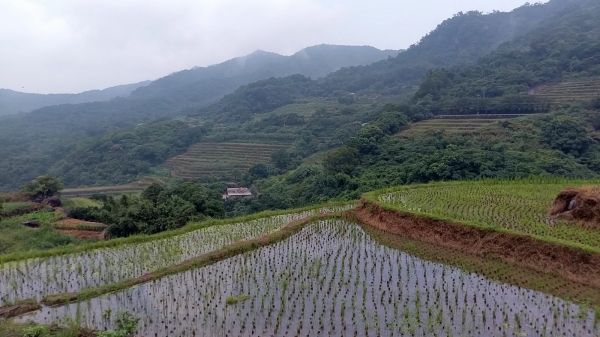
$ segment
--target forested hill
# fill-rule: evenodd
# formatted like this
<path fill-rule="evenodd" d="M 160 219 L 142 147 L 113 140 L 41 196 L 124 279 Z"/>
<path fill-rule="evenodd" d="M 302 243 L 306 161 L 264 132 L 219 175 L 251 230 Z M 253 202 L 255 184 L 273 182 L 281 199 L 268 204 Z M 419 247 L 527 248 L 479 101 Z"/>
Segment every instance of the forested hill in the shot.
<path fill-rule="evenodd" d="M 0 89 L 0 116 L 32 111 L 47 106 L 66 104 L 74 104 L 92 102 L 108 101 L 117 97 L 124 97 L 128 96 L 137 89 L 149 84 L 150 80 L 142 82 L 116 86 L 100 90 L 91 90 L 76 94 L 43 94 L 27 93 L 4 89 Z"/>
<path fill-rule="evenodd" d="M 365 147 L 370 148 L 379 135 L 393 133 L 408 120 L 424 118 L 434 114 L 433 105 L 421 99 L 433 100 L 429 94 L 418 96 L 414 102 L 401 97 L 412 97 L 429 70 L 444 67 L 457 71 L 478 65 L 478 59 L 489 54 L 500 46 L 499 53 L 510 43 L 525 41 L 548 25 L 578 11 L 579 6 L 590 6 L 596 3 L 589 0 L 567 1 L 554 0 L 545 5 L 527 5 L 509 13 L 469 13 L 457 15 L 441 24 L 418 43 L 397 56 L 366 66 L 345 68 L 319 79 L 318 70 L 309 77 L 300 75 L 265 79 L 245 85 L 208 107 L 189 106 L 190 100 L 183 98 L 179 103 L 160 96 L 163 91 L 185 96 L 199 89 L 179 90 L 170 82 L 179 76 L 193 83 L 193 71 L 173 75 L 173 79 L 165 79 L 162 84 L 141 89 L 126 99 L 118 99 L 110 103 L 63 106 L 40 110 L 22 117 L 5 119 L 0 126 L 0 156 L 4 159 L 0 164 L 0 188 L 13 187 L 38 175 L 49 172 L 64 179 L 67 185 L 121 183 L 149 173 L 168 158 L 203 138 L 224 139 L 232 135 L 254 139 L 258 136 L 271 136 L 281 134 L 296 141 L 290 150 L 280 155 L 277 174 L 292 169 L 317 150 L 325 150 L 351 141 L 360 133 L 366 133 Z M 289 57 L 306 59 L 324 46 Z M 164 115 L 180 115 L 173 119 L 149 122 Z M 277 59 L 281 57 L 261 52 L 253 56 Z M 578 32 L 569 30 L 562 37 L 570 39 Z M 386 102 L 403 103 L 387 107 Z"/>
<path fill-rule="evenodd" d="M 344 90 L 355 92 L 362 91 L 368 91 L 382 93 L 395 93 L 402 92 L 408 86 L 418 84 L 427 71 L 433 68 L 472 63 L 494 50 L 503 43 L 528 33 L 543 21 L 563 12 L 568 12 L 573 4 L 582 0 L 553 0 L 546 4 L 526 5 L 509 12 L 496 12 L 488 14 L 477 12 L 460 13 L 451 18 L 444 21 L 433 31 L 424 37 L 416 44 L 395 58 L 380 61 L 371 65 L 343 69 L 328 76 L 322 81 L 322 85 L 329 89 Z"/>
<path fill-rule="evenodd" d="M 581 78 L 592 78 L 600 76 L 600 7 L 600 1 L 583 0 L 572 4 L 568 11 L 559 12 L 550 19 L 543 22 L 529 33 L 504 44 L 491 54 L 484 57 L 474 65 L 435 70 L 429 73 L 415 96 L 418 105 L 425 106 L 434 114 L 458 113 L 504 113 L 508 111 L 524 113 L 548 111 L 550 102 L 531 94 L 537 86 Z M 600 95 L 600 88 L 596 89 Z"/>
<path fill-rule="evenodd" d="M 213 116 L 220 122 L 245 121 L 256 113 L 267 112 L 281 106 L 289 104 L 295 99 L 308 96 L 331 97 L 341 97 L 358 93 L 382 95 L 412 95 L 417 89 L 430 70 L 445 67 L 465 66 L 474 64 L 503 44 L 520 37 L 528 36 L 532 30 L 540 31 L 539 25 L 551 25 L 554 17 L 560 17 L 571 12 L 589 0 L 555 0 L 545 4 L 526 5 L 509 12 L 496 12 L 488 14 L 477 12 L 460 13 L 442 23 L 433 31 L 424 37 L 419 42 L 397 56 L 364 66 L 348 67 L 332 73 L 321 79 L 314 80 L 293 76 L 283 79 L 274 78 L 261 81 L 242 87 L 210 107 L 198 110 L 196 114 L 203 116 Z M 484 68 L 486 62 L 480 62 Z"/>
<path fill-rule="evenodd" d="M 70 158 L 70 152 L 86 147 L 87 143 L 102 142 L 115 130 L 133 128 L 142 123 L 183 114 L 182 110 L 200 107 L 207 103 L 215 100 L 243 84 L 273 76 L 283 76 L 298 72 L 317 77 L 345 66 L 369 63 L 395 55 L 396 51 L 383 51 L 370 47 L 320 45 L 303 50 L 291 56 L 285 56 L 264 52 L 257 52 L 245 57 L 234 59 L 212 67 L 198 68 L 176 73 L 156 81 L 124 98 L 116 98 L 109 102 L 97 102 L 81 104 L 65 104 L 46 107 L 28 113 L 4 117 L 0 126 L 0 158 L 0 188 L 17 186 L 35 176 L 48 172 L 57 161 Z M 167 158 L 149 156 L 154 159 L 136 165 L 124 163 L 122 170 L 128 171 L 127 175 L 114 174 L 114 182 L 146 171 L 150 167 Z M 152 131 L 150 125 L 148 133 L 157 135 L 163 140 L 163 127 Z M 89 184 L 97 183 L 96 176 L 78 178 Z M 167 141 L 160 148 L 180 149 Z M 170 126 L 177 124 L 176 130 L 180 130 L 182 123 L 166 123 Z M 102 147 L 90 146 L 99 151 L 107 151 Z M 158 151 L 165 154 L 171 154 L 171 151 Z M 169 134 L 168 139 L 174 140 Z"/>

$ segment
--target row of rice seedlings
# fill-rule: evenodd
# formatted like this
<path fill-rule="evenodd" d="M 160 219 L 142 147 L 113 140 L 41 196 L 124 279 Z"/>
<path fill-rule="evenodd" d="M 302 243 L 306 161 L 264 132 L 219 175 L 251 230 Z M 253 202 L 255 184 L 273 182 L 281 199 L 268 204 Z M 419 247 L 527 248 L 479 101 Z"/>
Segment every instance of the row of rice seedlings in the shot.
<path fill-rule="evenodd" d="M 595 248 L 600 248 L 600 232 L 563 222 L 554 222 L 549 218 L 548 213 L 554 198 L 561 190 L 572 184 L 568 182 L 558 183 L 540 183 L 508 182 L 493 184 L 482 182 L 454 183 L 450 184 L 435 184 L 405 188 L 392 192 L 383 193 L 376 198 L 385 205 L 404 211 L 429 215 L 472 224 L 518 231 L 523 233 L 567 241 L 585 245 Z M 585 183 L 575 183 L 581 185 Z"/>
<path fill-rule="evenodd" d="M 26 299 L 40 299 L 48 295 L 69 292 L 75 292 L 86 288 L 115 283 L 125 279 L 137 277 L 160 268 L 175 264 L 222 247 L 239 240 L 254 238 L 277 229 L 288 223 L 318 214 L 345 210 L 352 206 L 335 206 L 296 213 L 263 218 L 243 223 L 238 223 L 208 227 L 180 235 L 158 240 L 135 244 L 126 245 L 46 258 L 39 258 L 13 262 L 0 266 L 0 306 Z"/>
<path fill-rule="evenodd" d="M 125 309 L 142 318 L 138 334 L 145 336 L 438 336 L 487 336 L 594 337 L 600 334 L 593 311 L 545 294 L 492 281 L 476 274 L 465 273 L 456 268 L 426 261 L 376 243 L 357 225 L 338 220 L 326 220 L 309 226 L 285 241 L 202 268 L 192 270 L 81 303 L 45 309 L 22 319 L 48 323 L 78 317 L 89 326 L 101 329 L 113 327 L 114 322 L 109 313 Z"/>

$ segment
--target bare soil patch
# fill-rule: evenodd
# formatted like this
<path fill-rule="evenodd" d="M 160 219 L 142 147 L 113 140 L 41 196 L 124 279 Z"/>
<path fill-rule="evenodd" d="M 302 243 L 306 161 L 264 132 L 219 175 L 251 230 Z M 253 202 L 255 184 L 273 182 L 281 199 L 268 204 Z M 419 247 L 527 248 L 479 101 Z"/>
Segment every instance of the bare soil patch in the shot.
<path fill-rule="evenodd" d="M 5 319 L 15 317 L 34 311 L 41 309 L 41 305 L 34 301 L 23 301 L 25 302 L 15 304 L 10 306 L 0 307 L 0 318 Z"/>
<path fill-rule="evenodd" d="M 58 229 L 59 230 L 56 230 L 62 234 L 76 238 L 82 240 L 104 240 L 105 238 L 105 233 L 103 232 L 83 230 L 69 229 Z"/>
<path fill-rule="evenodd" d="M 550 214 L 552 218 L 578 222 L 588 227 L 600 229 L 600 187 L 584 187 L 582 188 L 570 188 L 563 191 L 557 196 L 551 209 Z"/>
<path fill-rule="evenodd" d="M 101 223 L 85 221 L 77 219 L 69 218 L 65 218 L 54 223 L 54 228 L 61 233 L 68 236 L 83 240 L 105 240 L 105 231 L 108 226 Z"/>

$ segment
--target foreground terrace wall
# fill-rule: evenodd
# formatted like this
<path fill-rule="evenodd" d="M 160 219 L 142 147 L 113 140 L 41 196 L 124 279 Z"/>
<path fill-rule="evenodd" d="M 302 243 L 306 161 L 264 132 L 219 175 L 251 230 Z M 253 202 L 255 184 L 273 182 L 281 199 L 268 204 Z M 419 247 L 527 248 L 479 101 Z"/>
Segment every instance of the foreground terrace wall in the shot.
<path fill-rule="evenodd" d="M 362 200 L 355 213 L 358 220 L 366 224 L 389 233 L 404 236 L 411 239 L 429 243 L 475 255 L 500 258 L 505 261 L 538 271 L 558 275 L 571 281 L 600 289 L 600 255 L 572 248 L 537 240 L 532 237 L 488 230 L 450 222 L 431 219 L 397 211 L 388 210 L 371 201 Z"/>

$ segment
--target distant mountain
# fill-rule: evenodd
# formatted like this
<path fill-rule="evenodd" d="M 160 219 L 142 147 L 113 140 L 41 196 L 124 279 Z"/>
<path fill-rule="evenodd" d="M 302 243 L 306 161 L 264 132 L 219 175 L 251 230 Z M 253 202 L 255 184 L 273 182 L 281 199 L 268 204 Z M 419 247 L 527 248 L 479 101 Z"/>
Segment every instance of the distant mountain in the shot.
<path fill-rule="evenodd" d="M 157 80 L 137 90 L 127 97 L 118 97 L 106 102 L 94 102 L 78 104 L 64 104 L 44 107 L 31 112 L 3 117 L 0 126 L 0 154 L 0 186 L 20 185 L 23 181 L 47 171 L 54 162 L 68 155 L 69 149 L 83 146 L 86 142 L 100 139 L 112 130 L 132 128 L 141 123 L 182 115 L 186 109 L 198 109 L 233 91 L 238 87 L 255 81 L 298 73 L 308 76 L 318 77 L 346 66 L 370 63 L 399 53 L 392 51 L 383 51 L 370 47 L 355 47 L 322 45 L 305 49 L 291 56 L 286 56 L 260 51 L 213 66 L 181 71 Z M 129 171 L 140 171 L 140 168 L 130 167 Z M 152 130 L 160 133 L 164 130 Z"/>
<path fill-rule="evenodd" d="M 74 94 L 41 94 L 20 92 L 7 89 L 0 89 L 0 116 L 32 111 L 43 107 L 64 104 L 72 104 L 108 101 L 117 97 L 124 97 L 128 96 L 134 91 L 150 83 L 150 80 L 141 82 L 111 87 L 101 90 L 92 90 Z"/>
<path fill-rule="evenodd" d="M 235 58 L 219 64 L 207 67 L 199 67 L 174 73 L 155 81 L 148 85 L 133 92 L 132 98 L 138 99 L 142 98 L 166 100 L 171 102 L 179 108 L 196 107 L 214 102 L 243 85 L 273 77 L 283 77 L 296 74 L 300 74 L 308 77 L 319 78 L 345 67 L 364 65 L 395 56 L 400 52 L 388 50 L 381 50 L 367 46 L 318 45 L 304 49 L 290 56 L 285 56 L 260 50 L 246 56 Z"/>

